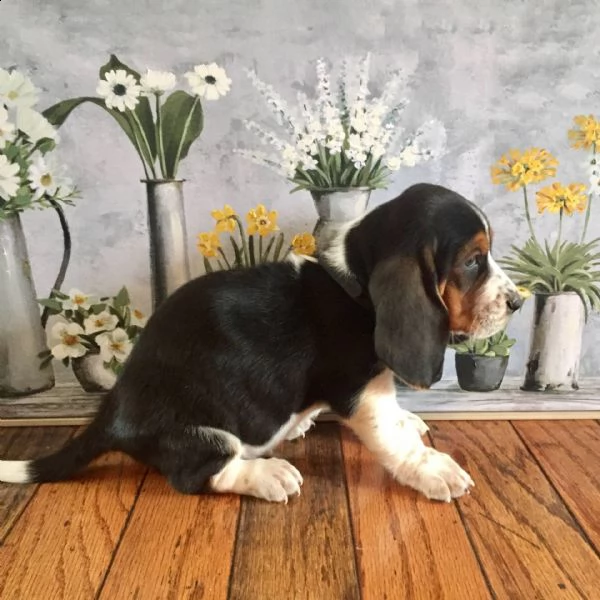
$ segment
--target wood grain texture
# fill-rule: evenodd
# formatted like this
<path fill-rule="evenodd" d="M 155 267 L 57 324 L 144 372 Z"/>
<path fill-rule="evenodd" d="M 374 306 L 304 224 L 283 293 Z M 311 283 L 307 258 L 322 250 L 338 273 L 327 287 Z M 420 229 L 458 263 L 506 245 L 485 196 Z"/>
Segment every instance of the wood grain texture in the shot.
<path fill-rule="evenodd" d="M 93 598 L 102 581 L 145 474 L 145 469 L 120 454 L 110 454 L 101 458 L 78 480 L 53 484 L 42 484 L 35 496 L 0 548 L 0 598 L 14 599 L 37 598 Z"/>
<path fill-rule="evenodd" d="M 0 459 L 7 460 L 27 460 L 47 455 L 61 447 L 74 434 L 75 428 L 50 428 L 0 430 Z M 21 485 L 0 483 L 0 544 L 38 488 L 37 484 Z"/>
<path fill-rule="evenodd" d="M 539 462 L 548 477 L 587 534 L 596 551 L 600 553 L 600 424 L 593 421 L 584 422 L 567 421 L 565 422 L 529 422 L 515 423 L 514 426 L 529 449 Z"/>
<path fill-rule="evenodd" d="M 285 443 L 276 454 L 291 461 L 305 477 L 301 495 L 290 500 L 288 504 L 272 504 L 252 498 L 243 498 L 230 590 L 230 600 L 266 599 L 320 599 L 351 600 L 360 598 L 344 479 L 338 425 L 322 423 L 308 433 L 305 439 Z"/>
<path fill-rule="evenodd" d="M 173 490 L 162 475 L 151 471 L 145 482 L 129 525 L 120 545 L 100 596 L 108 600 L 119 599 L 159 600 L 210 599 L 218 600 L 226 598 L 240 502 L 239 496 L 211 495 L 184 495 Z"/>
<path fill-rule="evenodd" d="M 459 501 L 458 505 L 495 596 L 512 600 L 516 598 L 596 598 L 600 587 L 600 561 L 562 501 L 512 427 L 510 423 L 477 422 L 433 423 L 431 430 L 435 446 L 440 450 L 448 452 L 469 471 L 476 484 L 471 495 Z"/>
<path fill-rule="evenodd" d="M 455 505 L 431 502 L 416 492 L 397 483 L 379 464 L 371 453 L 348 430 L 342 432 L 343 449 L 363 600 L 404 599 L 418 598 L 435 600 L 465 598 L 472 600 L 491 597 Z"/>

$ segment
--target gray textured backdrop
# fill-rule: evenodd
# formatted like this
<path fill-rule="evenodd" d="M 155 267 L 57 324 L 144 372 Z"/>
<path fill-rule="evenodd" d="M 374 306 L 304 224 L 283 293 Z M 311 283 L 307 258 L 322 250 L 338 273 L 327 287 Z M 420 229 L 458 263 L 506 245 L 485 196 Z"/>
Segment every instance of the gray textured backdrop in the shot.
<path fill-rule="evenodd" d="M 89 3 L 78 0 L 4 0 L 0 6 L 0 65 L 24 68 L 42 89 L 42 108 L 67 97 L 95 93 L 97 70 L 111 52 L 138 69 L 163 68 L 182 74 L 196 63 L 214 61 L 225 67 L 233 82 L 231 93 L 223 100 L 205 105 L 205 131 L 184 163 L 180 174 L 187 178 L 186 205 L 194 272 L 199 273 L 202 265 L 193 247 L 194 234 L 210 227 L 209 211 L 228 201 L 241 211 L 263 201 L 280 211 L 280 223 L 289 232 L 312 227 L 315 216 L 308 194 L 288 195 L 290 186 L 277 176 L 232 155 L 231 150 L 248 139 L 240 120 L 267 117 L 267 109 L 243 73 L 243 67 L 255 67 L 260 76 L 294 99 L 296 89 L 314 81 L 314 61 L 321 56 L 335 62 L 343 56 L 373 52 L 372 75 L 376 89 L 387 70 L 403 66 L 410 74 L 411 120 L 430 112 L 443 121 L 448 131 L 448 152 L 441 160 L 397 173 L 393 186 L 372 196 L 375 205 L 415 182 L 424 180 L 446 184 L 476 201 L 488 213 L 497 232 L 497 256 L 513 241 L 525 240 L 526 230 L 519 197 L 491 185 L 489 174 L 490 163 L 512 146 L 542 145 L 561 159 L 560 178 L 564 181 L 586 181 L 581 165 L 584 155 L 568 148 L 566 133 L 575 114 L 595 112 L 600 88 L 599 3 L 593 0 L 372 0 L 368 3 L 355 0 L 170 0 L 95 0 Z M 84 195 L 68 213 L 74 236 L 74 254 L 66 285 L 108 294 L 125 283 L 143 309 L 150 303 L 144 194 L 139 179 L 142 173 L 133 149 L 109 117 L 93 106 L 78 111 L 62 131 L 62 154 Z M 50 287 L 60 258 L 60 232 L 52 212 L 26 214 L 25 223 L 37 287 L 41 296 Z M 511 331 L 520 337 L 508 369 L 511 374 L 522 373 L 529 334 L 531 305 L 511 323 Z M 585 332 L 583 374 L 596 374 L 600 358 L 600 320 L 594 317 Z M 544 232 L 552 232 L 553 219 L 537 219 Z M 599 236 L 598 205 L 592 219 L 592 233 Z M 453 361 L 446 361 L 446 375 L 453 374 Z M 567 231 L 577 224 L 569 220 Z"/>

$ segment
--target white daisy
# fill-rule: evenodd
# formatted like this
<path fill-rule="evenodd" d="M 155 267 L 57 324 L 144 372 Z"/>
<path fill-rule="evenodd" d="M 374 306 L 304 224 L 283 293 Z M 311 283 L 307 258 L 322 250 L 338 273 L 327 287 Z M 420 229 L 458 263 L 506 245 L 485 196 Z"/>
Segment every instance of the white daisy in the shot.
<path fill-rule="evenodd" d="M 146 74 L 142 76 L 140 81 L 143 93 L 160 95 L 173 89 L 176 84 L 176 78 L 174 74 L 170 72 L 152 70 L 148 69 Z"/>
<path fill-rule="evenodd" d="M 95 299 L 93 296 L 85 294 L 78 289 L 72 288 L 68 293 L 69 298 L 62 301 L 63 310 L 74 310 L 78 308 L 81 308 L 85 310 L 89 309 L 91 305 L 95 303 Z"/>
<path fill-rule="evenodd" d="M 35 155 L 28 170 L 28 180 L 30 184 L 30 188 L 34 191 L 34 198 L 38 199 L 44 195 L 55 196 L 59 189 L 66 192 L 66 196 L 70 191 L 71 181 L 62 174 L 63 170 L 62 167 L 58 166 L 52 157 L 46 158 L 40 155 Z"/>
<path fill-rule="evenodd" d="M 5 155 L 0 154 L 0 198 L 1 198 L 7 201 L 16 195 L 20 187 L 19 166 L 18 164 L 11 163 Z"/>
<path fill-rule="evenodd" d="M 17 111 L 17 128 L 22 132 L 26 134 L 30 142 L 34 144 L 43 139 L 51 139 L 56 141 L 58 138 L 57 131 L 43 115 L 33 109 L 25 107 L 21 108 Z"/>
<path fill-rule="evenodd" d="M 84 320 L 85 334 L 93 334 L 102 331 L 111 331 L 115 329 L 118 323 L 118 317 L 107 311 L 103 311 L 96 315 L 92 315 Z"/>
<path fill-rule="evenodd" d="M 10 72 L 0 68 L 0 103 L 10 107 L 29 108 L 35 105 L 38 100 L 38 91 L 34 86 L 31 80 L 18 71 L 14 71 Z"/>
<path fill-rule="evenodd" d="M 208 100 L 216 100 L 220 97 L 225 95 L 229 92 L 231 84 L 231 79 L 227 77 L 225 70 L 214 63 L 208 65 L 204 64 L 195 66 L 193 71 L 185 74 L 193 93 Z"/>
<path fill-rule="evenodd" d="M 109 71 L 105 74 L 105 78 L 99 81 L 96 91 L 100 96 L 104 98 L 106 105 L 109 109 L 115 109 L 123 113 L 127 109 L 134 110 L 139 101 L 139 97 L 142 89 L 133 75 L 129 74 L 123 69 Z"/>
<path fill-rule="evenodd" d="M 80 336 L 84 333 L 83 327 L 75 323 L 69 323 L 59 322 L 54 325 L 52 329 L 52 335 L 61 342 L 53 346 L 51 350 L 52 354 L 56 359 L 61 360 L 65 358 L 76 358 L 84 356 L 87 352 L 86 347 L 82 344 Z"/>
<path fill-rule="evenodd" d="M 110 362 L 114 357 L 120 363 L 124 363 L 131 352 L 133 345 L 126 331 L 121 328 L 118 328 L 113 331 L 104 333 L 99 335 L 96 340 L 100 348 L 100 355 L 104 362 Z"/>
<path fill-rule="evenodd" d="M 0 103 L 0 149 L 5 148 L 7 142 L 12 142 L 15 137 L 15 125 L 8 121 L 8 112 Z"/>

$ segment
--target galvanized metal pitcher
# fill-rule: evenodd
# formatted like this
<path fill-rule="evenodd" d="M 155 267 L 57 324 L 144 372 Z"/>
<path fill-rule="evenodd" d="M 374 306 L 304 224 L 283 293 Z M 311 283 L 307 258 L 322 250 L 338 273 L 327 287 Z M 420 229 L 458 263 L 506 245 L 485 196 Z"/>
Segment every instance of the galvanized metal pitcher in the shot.
<path fill-rule="evenodd" d="M 318 241 L 319 234 L 325 225 L 329 223 L 334 223 L 339 224 L 351 221 L 362 216 L 366 212 L 371 194 L 371 189 L 366 187 L 351 188 L 332 190 L 311 190 L 311 194 L 319 217 L 315 228 L 313 234 Z"/>
<path fill-rule="evenodd" d="M 154 310 L 172 293 L 190 279 L 190 271 L 188 253 L 186 224 L 183 197 L 183 180 L 145 180 L 147 192 L 148 220 L 150 243 L 152 297 Z"/>
<path fill-rule="evenodd" d="M 4 219 L 0 219 L 0 397 L 12 397 L 36 393 L 53 387 L 55 382 L 51 364 L 41 369 L 39 354 L 47 349 L 44 330 L 41 323 L 39 307 L 36 300 L 36 292 L 32 277 L 26 242 L 19 216 L 15 215 Z"/>

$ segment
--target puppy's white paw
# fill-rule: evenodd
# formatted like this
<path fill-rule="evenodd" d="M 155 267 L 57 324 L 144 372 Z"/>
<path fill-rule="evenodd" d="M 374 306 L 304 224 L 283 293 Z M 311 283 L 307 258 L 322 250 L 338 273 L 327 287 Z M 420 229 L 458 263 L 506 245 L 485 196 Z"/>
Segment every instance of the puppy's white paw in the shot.
<path fill-rule="evenodd" d="M 253 471 L 253 479 L 247 493 L 271 502 L 282 502 L 287 503 L 288 496 L 300 494 L 300 487 L 303 483 L 303 479 L 300 473 L 294 466 L 284 459 L 272 458 L 268 459 L 256 459 L 256 463 Z"/>
<path fill-rule="evenodd" d="M 431 448 L 427 448 L 425 456 L 416 474 L 416 481 L 414 487 L 420 491 L 429 499 L 450 502 L 452 498 L 457 498 L 467 493 L 474 483 L 469 474 L 465 471 L 448 455 Z"/>

